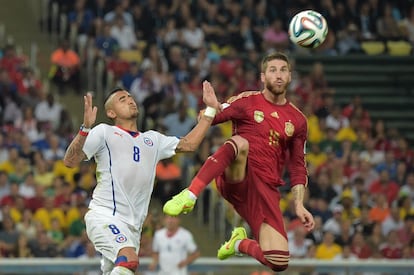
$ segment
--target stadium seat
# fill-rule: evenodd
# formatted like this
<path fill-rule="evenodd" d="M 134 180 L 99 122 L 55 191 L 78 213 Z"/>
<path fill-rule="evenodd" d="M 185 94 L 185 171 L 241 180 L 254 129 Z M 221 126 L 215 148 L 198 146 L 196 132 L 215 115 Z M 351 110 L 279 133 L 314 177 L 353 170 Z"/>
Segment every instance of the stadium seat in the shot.
<path fill-rule="evenodd" d="M 411 44 L 409 42 L 403 41 L 387 41 L 387 47 L 388 51 L 391 56 L 407 56 L 411 54 L 412 48 Z"/>
<path fill-rule="evenodd" d="M 385 46 L 383 42 L 377 41 L 363 41 L 365 42 L 361 42 L 361 47 L 367 55 L 378 55 L 384 53 L 385 49 Z"/>
<path fill-rule="evenodd" d="M 142 60 L 142 55 L 140 51 L 136 50 L 121 50 L 120 53 L 120 58 L 129 62 L 136 62 L 139 64 Z"/>

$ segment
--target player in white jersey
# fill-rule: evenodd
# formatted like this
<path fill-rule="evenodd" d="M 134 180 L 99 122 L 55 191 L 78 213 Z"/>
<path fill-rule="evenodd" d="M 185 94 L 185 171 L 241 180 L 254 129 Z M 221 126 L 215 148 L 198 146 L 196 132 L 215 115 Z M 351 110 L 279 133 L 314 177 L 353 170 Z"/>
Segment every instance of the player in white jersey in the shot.
<path fill-rule="evenodd" d="M 138 255 L 142 226 L 147 214 L 154 182 L 156 167 L 159 160 L 171 157 L 177 152 L 190 152 L 196 150 L 209 128 L 216 112 L 221 107 L 209 82 L 205 81 L 203 85 L 203 100 L 207 107 L 204 113 L 200 117 L 197 125 L 184 137 L 180 138 L 167 136 L 155 131 L 138 132 L 137 121 L 139 111 L 136 103 L 127 90 L 117 89 L 111 92 L 104 104 L 106 116 L 114 122 L 114 126 L 102 123 L 91 129 L 96 120 L 97 107 L 92 105 L 92 94 L 84 95 L 84 114 L 83 123 L 80 130 L 67 149 L 64 159 L 65 166 L 76 167 L 83 160 L 94 158 L 97 165 L 96 171 L 97 183 L 93 193 L 88 212 L 85 216 L 86 230 L 89 238 L 99 253 L 103 254 L 101 268 L 104 274 L 114 275 L 119 274 L 127 275 L 134 274 L 138 267 Z"/>
<path fill-rule="evenodd" d="M 196 243 L 194 241 L 192 233 L 186 229 L 180 226 L 180 219 L 176 216 L 166 216 L 164 221 L 166 226 L 156 231 L 154 235 L 152 248 L 153 250 L 152 262 L 149 267 L 150 270 L 155 270 L 158 264 L 159 268 L 158 275 L 188 275 L 187 266 L 200 256 L 200 252 L 198 251 Z"/>

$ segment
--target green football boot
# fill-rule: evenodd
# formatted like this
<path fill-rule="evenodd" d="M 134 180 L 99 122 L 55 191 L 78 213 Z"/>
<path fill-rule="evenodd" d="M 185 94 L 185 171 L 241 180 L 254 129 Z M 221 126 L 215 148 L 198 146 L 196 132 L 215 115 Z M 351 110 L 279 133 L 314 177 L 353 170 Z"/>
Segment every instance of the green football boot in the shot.
<path fill-rule="evenodd" d="M 192 211 L 194 207 L 196 201 L 190 197 L 190 191 L 186 188 L 178 194 L 174 196 L 173 197 L 173 198 L 165 203 L 163 207 L 163 212 L 168 215 L 172 216 L 176 216 L 182 213 L 185 214 Z"/>
<path fill-rule="evenodd" d="M 236 254 L 235 246 L 236 242 L 236 241 L 240 240 L 240 241 L 247 238 L 247 234 L 245 229 L 242 227 L 237 227 L 232 231 L 231 238 L 220 247 L 217 254 L 217 258 L 221 260 L 224 260 Z"/>

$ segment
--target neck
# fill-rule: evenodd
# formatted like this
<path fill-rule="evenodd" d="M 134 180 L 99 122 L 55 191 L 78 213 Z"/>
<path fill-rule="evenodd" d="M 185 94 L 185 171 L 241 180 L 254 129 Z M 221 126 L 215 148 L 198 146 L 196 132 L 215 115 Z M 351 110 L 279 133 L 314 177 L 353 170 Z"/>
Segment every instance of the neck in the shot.
<path fill-rule="evenodd" d="M 135 120 L 119 120 L 115 122 L 115 125 L 125 130 L 129 131 L 138 132 L 137 124 Z"/>
<path fill-rule="evenodd" d="M 265 99 L 273 104 L 278 105 L 282 105 L 286 104 L 287 100 L 285 94 L 286 96 L 286 91 L 283 91 L 285 92 L 279 94 L 275 94 L 268 90 L 269 89 L 264 89 L 263 92 Z"/>

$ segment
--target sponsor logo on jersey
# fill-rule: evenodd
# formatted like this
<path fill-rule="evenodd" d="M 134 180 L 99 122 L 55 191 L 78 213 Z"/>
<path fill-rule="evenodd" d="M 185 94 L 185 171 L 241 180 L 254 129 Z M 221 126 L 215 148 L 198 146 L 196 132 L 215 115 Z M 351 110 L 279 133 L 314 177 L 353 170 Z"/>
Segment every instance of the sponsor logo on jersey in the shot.
<path fill-rule="evenodd" d="M 116 242 L 121 243 L 123 243 L 127 241 L 127 237 L 123 234 L 118 234 L 116 237 Z"/>
<path fill-rule="evenodd" d="M 293 134 L 295 129 L 293 124 L 289 121 L 287 122 L 285 122 L 285 134 L 289 137 L 291 137 Z"/>
<path fill-rule="evenodd" d="M 149 146 L 153 146 L 153 141 L 150 139 L 146 137 L 144 137 L 144 143 Z"/>
<path fill-rule="evenodd" d="M 279 118 L 279 116 L 277 112 L 275 112 L 277 111 L 273 112 L 272 111 L 271 116 L 275 118 Z"/>
<path fill-rule="evenodd" d="M 118 132 L 114 132 L 114 134 L 119 136 L 122 137 L 123 137 L 123 134 L 122 134 Z"/>
<path fill-rule="evenodd" d="M 256 110 L 255 112 L 254 110 L 254 120 L 259 123 L 261 123 L 264 119 L 264 113 L 261 111 Z"/>

